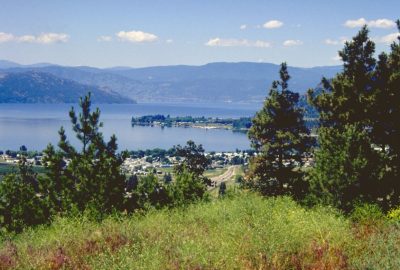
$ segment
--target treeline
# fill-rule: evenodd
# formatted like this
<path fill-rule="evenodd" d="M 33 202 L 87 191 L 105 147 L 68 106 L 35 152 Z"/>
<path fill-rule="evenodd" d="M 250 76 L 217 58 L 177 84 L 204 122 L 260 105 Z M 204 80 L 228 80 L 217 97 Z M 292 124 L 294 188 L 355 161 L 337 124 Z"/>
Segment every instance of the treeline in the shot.
<path fill-rule="evenodd" d="M 230 118 L 222 119 L 224 118 L 213 118 L 209 117 L 207 118 L 203 116 L 202 117 L 182 116 L 172 117 L 169 115 L 166 116 L 158 114 L 156 115 L 148 115 L 137 117 L 132 117 L 131 122 L 132 126 L 139 125 L 151 125 L 158 124 L 167 127 L 171 127 L 180 123 L 197 124 L 195 123 L 206 124 L 229 125 L 235 130 L 245 130 L 251 127 L 251 117 L 242 117 L 238 119 Z"/>
<path fill-rule="evenodd" d="M 322 203 L 331 205 L 350 212 L 357 204 L 370 203 L 377 205 L 386 210 L 398 207 L 400 202 L 400 45 L 400 37 L 391 44 L 389 53 L 382 53 L 375 59 L 375 45 L 368 35 L 369 31 L 365 25 L 352 40 L 347 42 L 339 54 L 343 62 L 343 71 L 331 79 L 323 78 L 319 89 L 308 91 L 308 101 L 319 114 L 318 140 L 316 141 L 310 136 L 304 120 L 304 112 L 297 105 L 300 96 L 290 90 L 288 82 L 290 78 L 286 64 L 282 64 L 280 72 L 280 80 L 274 82 L 261 110 L 255 116 L 249 134 L 253 147 L 261 153 L 251 161 L 247 177 L 247 185 L 269 196 L 290 195 L 302 202 L 310 205 Z M 298 167 L 311 156 L 315 164 L 311 170 L 305 171 Z M 396 22 L 400 32 L 400 21 Z"/>

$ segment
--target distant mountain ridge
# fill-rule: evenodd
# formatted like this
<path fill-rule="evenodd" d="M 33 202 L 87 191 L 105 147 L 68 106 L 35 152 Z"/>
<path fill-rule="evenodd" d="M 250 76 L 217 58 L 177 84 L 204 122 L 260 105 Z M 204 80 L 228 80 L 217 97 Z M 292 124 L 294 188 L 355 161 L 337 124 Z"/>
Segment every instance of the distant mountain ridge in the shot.
<path fill-rule="evenodd" d="M 0 103 L 76 103 L 80 97 L 84 95 L 89 91 L 92 93 L 92 101 L 98 103 L 133 103 L 134 101 L 121 96 L 117 93 L 107 92 L 99 89 L 95 86 L 84 85 L 70 80 L 63 79 L 47 73 L 31 71 L 25 71 L 27 72 L 15 73 L 8 73 L 0 72 Z"/>
<path fill-rule="evenodd" d="M 197 66 L 178 65 L 174 66 L 161 66 L 141 68 L 117 67 L 103 69 L 83 66 L 77 67 L 68 67 L 48 64 L 30 65 L 26 66 L 6 61 L 0 61 L 0 70 L 9 73 L 38 72 L 50 74 L 59 78 L 70 80 L 81 84 L 97 86 L 100 91 L 117 93 L 123 97 L 141 102 L 236 102 L 249 103 L 263 101 L 273 80 L 278 79 L 279 65 L 264 63 L 243 62 L 235 63 L 220 62 Z M 308 88 L 312 88 L 319 84 L 323 76 L 330 78 L 341 70 L 341 66 L 326 66 L 309 68 L 289 67 L 289 72 L 292 78 L 289 83 L 291 90 L 304 94 Z"/>

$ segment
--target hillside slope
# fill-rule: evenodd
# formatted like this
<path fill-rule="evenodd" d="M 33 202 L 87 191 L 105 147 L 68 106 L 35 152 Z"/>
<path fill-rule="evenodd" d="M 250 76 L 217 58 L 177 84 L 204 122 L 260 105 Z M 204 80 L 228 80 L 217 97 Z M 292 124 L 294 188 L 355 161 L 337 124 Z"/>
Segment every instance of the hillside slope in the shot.
<path fill-rule="evenodd" d="M 92 93 L 93 101 L 99 103 L 131 103 L 135 101 L 124 97 L 114 92 L 106 92 L 100 89 L 96 86 L 84 85 L 71 80 L 62 79 L 50 74 L 32 71 L 25 71 L 27 72 L 15 73 L 5 73 L 0 72 L 0 103 L 76 103 L 79 97 L 83 96 L 89 91 Z"/>
<path fill-rule="evenodd" d="M 267 94 L 273 80 L 278 78 L 279 65 L 263 63 L 240 62 L 242 63 L 212 63 L 200 66 L 165 66 L 141 68 L 118 68 L 102 69 L 90 67 L 67 67 L 51 65 L 38 67 L 34 66 L 18 66 L 3 70 L 15 73 L 31 71 L 48 73 L 61 78 L 75 81 L 82 84 L 94 85 L 105 91 L 112 91 L 139 101 L 178 102 L 242 102 L 249 103 L 262 101 Z M 323 76 L 330 78 L 340 71 L 341 67 L 337 66 L 307 68 L 289 67 L 289 71 L 292 78 L 290 82 L 291 91 L 302 93 L 318 84 Z"/>
<path fill-rule="evenodd" d="M 400 231 L 394 227 L 375 228 L 352 224 L 349 220 L 328 208 L 304 209 L 286 197 L 265 199 L 255 194 L 247 193 L 207 203 L 200 203 L 183 209 L 152 211 L 148 214 L 110 218 L 98 224 L 85 217 L 58 219 L 49 227 L 28 231 L 9 241 L 0 242 L 0 269 L 185 269 L 375 269 L 400 269 L 399 243 Z"/>

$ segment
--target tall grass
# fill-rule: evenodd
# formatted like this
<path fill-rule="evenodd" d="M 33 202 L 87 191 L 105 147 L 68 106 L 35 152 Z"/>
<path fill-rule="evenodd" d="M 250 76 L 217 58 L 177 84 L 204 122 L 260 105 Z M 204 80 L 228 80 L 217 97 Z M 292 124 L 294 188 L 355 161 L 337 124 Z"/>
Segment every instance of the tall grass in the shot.
<path fill-rule="evenodd" d="M 146 214 L 121 217 L 110 217 L 99 224 L 84 217 L 58 219 L 49 227 L 43 227 L 28 231 L 2 243 L 0 249 L 0 269 L 191 269 L 369 269 L 400 269 L 400 262 L 398 258 L 389 259 L 395 256 L 399 257 L 399 231 L 393 227 L 388 231 L 373 231 L 363 234 L 355 231 L 352 223 L 333 209 L 325 208 L 304 209 L 287 197 L 265 199 L 253 193 L 242 193 L 232 197 L 194 205 L 184 209 L 153 211 Z"/>

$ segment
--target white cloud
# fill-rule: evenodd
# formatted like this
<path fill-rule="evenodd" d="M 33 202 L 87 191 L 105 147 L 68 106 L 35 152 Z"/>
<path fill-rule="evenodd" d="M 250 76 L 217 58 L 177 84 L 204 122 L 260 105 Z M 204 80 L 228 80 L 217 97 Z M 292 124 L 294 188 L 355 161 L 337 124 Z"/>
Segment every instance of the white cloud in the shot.
<path fill-rule="evenodd" d="M 101 36 L 97 38 L 97 41 L 102 42 L 108 42 L 112 41 L 112 37 L 110 36 Z"/>
<path fill-rule="evenodd" d="M 287 47 L 296 46 L 302 45 L 304 43 L 300 40 L 287 40 L 283 42 L 283 46 Z"/>
<path fill-rule="evenodd" d="M 347 27 L 352 28 L 361 27 L 366 24 L 367 24 L 367 22 L 364 18 L 360 18 L 356 20 L 348 20 L 343 24 Z"/>
<path fill-rule="evenodd" d="M 381 37 L 377 37 L 373 39 L 375 42 L 379 43 L 390 44 L 398 40 L 398 37 L 400 37 L 400 33 L 392 33 Z"/>
<path fill-rule="evenodd" d="M 244 30 L 248 27 L 246 26 L 248 25 L 244 24 L 239 27 L 241 31 L 242 30 Z"/>
<path fill-rule="evenodd" d="M 67 42 L 69 38 L 70 37 L 66 34 L 62 33 L 43 33 L 37 36 L 31 35 L 15 36 L 11 34 L 7 33 L 0 32 L 0 44 L 1 42 L 5 42 L 14 41 L 24 43 L 35 43 L 46 44 L 63 42 Z"/>
<path fill-rule="evenodd" d="M 329 39 L 325 39 L 324 42 L 325 44 L 330 45 L 338 45 L 339 43 L 339 41 L 338 40 L 334 40 L 327 38 Z"/>
<path fill-rule="evenodd" d="M 282 22 L 278 20 L 271 20 L 263 24 L 263 27 L 268 29 L 281 28 L 279 27 L 283 26 L 283 22 Z"/>
<path fill-rule="evenodd" d="M 264 48 L 271 47 L 271 43 L 266 41 L 256 40 L 255 42 L 249 41 L 249 46 L 251 47 L 255 47 Z"/>
<path fill-rule="evenodd" d="M 32 43 L 36 41 L 36 37 L 32 35 L 24 35 L 17 38 L 18 43 L 19 42 Z"/>
<path fill-rule="evenodd" d="M 166 43 L 169 44 L 173 43 L 173 40 L 172 39 L 168 39 L 167 38 Z"/>
<path fill-rule="evenodd" d="M 388 19 L 380 19 L 367 21 L 365 18 L 358 18 L 360 19 L 352 20 L 347 20 L 344 24 L 346 27 L 351 28 L 356 28 L 361 27 L 365 25 L 367 25 L 372 28 L 392 28 L 396 27 L 396 23 L 392 20 Z"/>
<path fill-rule="evenodd" d="M 8 33 L 0 32 L 0 43 L 8 42 L 13 40 L 14 38 L 14 36 L 12 34 Z"/>
<path fill-rule="evenodd" d="M 392 28 L 396 27 L 396 23 L 392 20 L 386 19 L 380 19 L 376 20 L 373 20 L 368 23 L 368 26 L 378 28 Z"/>
<path fill-rule="evenodd" d="M 157 36 L 153 34 L 140 31 L 131 31 L 127 32 L 125 31 L 121 31 L 115 34 L 121 41 L 126 41 L 138 43 L 143 42 L 152 42 L 158 39 L 158 37 Z"/>
<path fill-rule="evenodd" d="M 345 37 L 341 37 L 341 38 L 337 40 L 333 39 L 331 39 L 329 38 L 324 40 L 324 43 L 328 45 L 341 45 L 345 43 L 348 39 Z"/>
<path fill-rule="evenodd" d="M 245 39 L 228 39 L 214 38 L 209 40 L 209 41 L 205 43 L 206 46 L 215 47 L 251 47 L 266 48 L 271 46 L 270 42 L 258 40 L 254 41 L 253 41 Z"/>
<path fill-rule="evenodd" d="M 35 38 L 35 42 L 38 43 L 44 44 L 59 43 L 63 43 L 68 41 L 69 37 L 67 34 L 61 33 L 43 33 L 36 37 Z"/>

